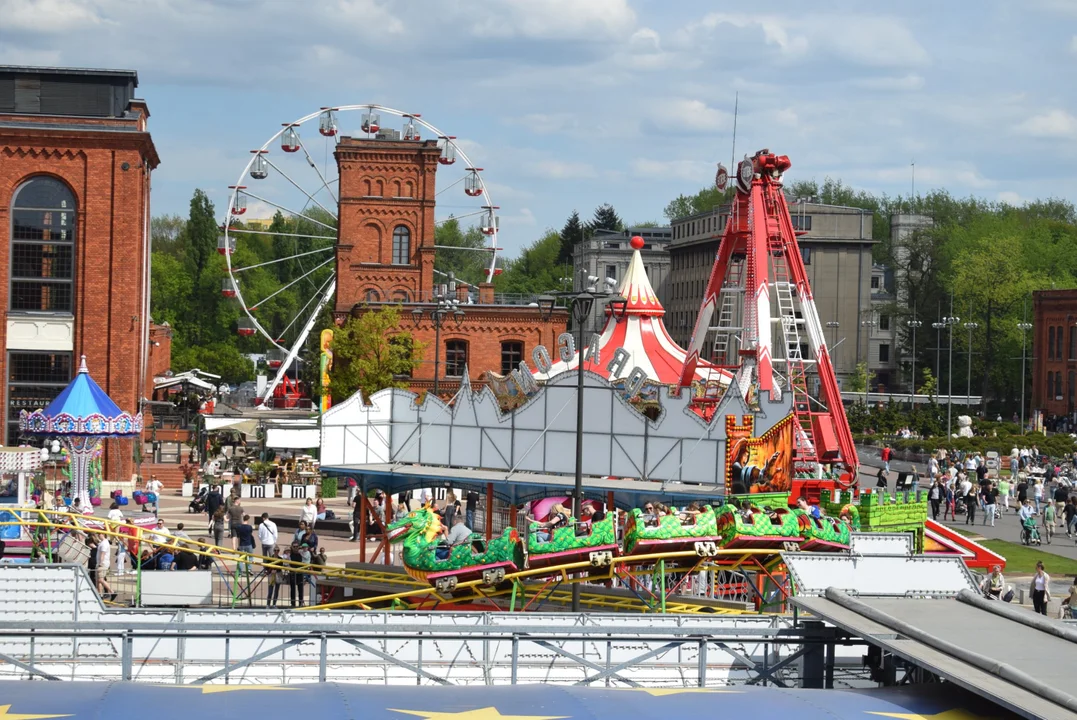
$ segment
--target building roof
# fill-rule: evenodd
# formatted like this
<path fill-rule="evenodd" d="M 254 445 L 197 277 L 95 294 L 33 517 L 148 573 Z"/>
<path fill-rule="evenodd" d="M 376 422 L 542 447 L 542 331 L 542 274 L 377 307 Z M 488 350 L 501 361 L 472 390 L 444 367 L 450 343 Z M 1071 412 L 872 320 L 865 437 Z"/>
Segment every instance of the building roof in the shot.
<path fill-rule="evenodd" d="M 137 72 L 133 70 L 88 68 L 54 67 L 21 66 L 17 65 L 0 65 L 0 76 L 7 75 L 47 75 L 78 76 L 108 78 L 123 78 L 133 80 L 134 86 L 138 86 Z"/>

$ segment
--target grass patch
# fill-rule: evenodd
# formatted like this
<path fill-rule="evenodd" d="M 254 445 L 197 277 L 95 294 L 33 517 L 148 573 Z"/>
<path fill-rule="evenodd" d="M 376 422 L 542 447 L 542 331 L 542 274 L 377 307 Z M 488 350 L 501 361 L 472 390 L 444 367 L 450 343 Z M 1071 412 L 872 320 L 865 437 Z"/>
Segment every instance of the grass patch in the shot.
<path fill-rule="evenodd" d="M 981 537 L 981 534 L 976 532 L 967 530 L 961 529 L 957 527 L 948 526 L 950 530 L 951 530 L 965 537 L 974 538 Z"/>
<path fill-rule="evenodd" d="M 1005 573 L 1034 574 L 1037 561 L 1042 561 L 1048 573 L 1055 577 L 1066 575 L 1077 575 L 1077 560 L 1064 557 L 1009 541 L 990 539 L 978 543 L 1006 558 Z"/>

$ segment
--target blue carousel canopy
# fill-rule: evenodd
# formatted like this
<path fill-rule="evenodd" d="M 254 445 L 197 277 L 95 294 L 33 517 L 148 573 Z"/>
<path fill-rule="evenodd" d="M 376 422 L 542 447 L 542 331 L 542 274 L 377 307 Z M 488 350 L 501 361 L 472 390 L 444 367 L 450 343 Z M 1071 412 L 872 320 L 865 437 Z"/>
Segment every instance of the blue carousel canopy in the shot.
<path fill-rule="evenodd" d="M 20 429 L 32 434 L 45 435 L 80 435 L 106 437 L 138 435 L 142 429 L 142 414 L 132 415 L 121 410 L 89 375 L 85 356 L 82 356 L 79 372 L 71 382 L 47 408 L 30 413 L 22 412 L 20 416 Z"/>

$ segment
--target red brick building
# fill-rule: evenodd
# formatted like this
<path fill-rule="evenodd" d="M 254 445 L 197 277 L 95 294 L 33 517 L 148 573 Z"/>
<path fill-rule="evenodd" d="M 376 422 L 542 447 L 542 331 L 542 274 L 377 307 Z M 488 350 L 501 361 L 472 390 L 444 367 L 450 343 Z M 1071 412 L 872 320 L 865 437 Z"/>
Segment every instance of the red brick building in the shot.
<path fill-rule="evenodd" d="M 1033 292 L 1033 306 L 1034 312 L 1032 346 L 1027 352 L 1032 364 L 1032 408 L 1043 410 L 1048 416 L 1072 414 L 1077 408 L 1075 401 L 1077 397 L 1077 290 L 1051 290 Z"/>
<path fill-rule="evenodd" d="M 473 382 L 488 370 L 504 374 L 529 358 L 534 347 L 542 343 L 554 353 L 557 336 L 567 328 L 567 312 L 559 309 L 549 321 L 541 319 L 537 305 L 500 303 L 491 284 L 484 283 L 474 288 L 458 285 L 455 294 L 465 315 L 459 324 L 450 317 L 442 326 L 439 345 L 435 343 L 435 332 L 429 314 L 445 281 L 434 277 L 435 198 L 439 151 L 435 140 L 411 141 L 342 137 L 335 151 L 340 181 L 336 316 L 344 319 L 351 311 L 386 303 L 402 304 L 404 328 L 426 347 L 422 365 L 414 374 L 413 388 L 419 390 L 431 387 L 437 363 L 443 394 L 455 390 L 465 366 Z M 415 326 L 411 315 L 416 308 L 423 310 L 423 319 Z"/>
<path fill-rule="evenodd" d="M 0 245 L 0 280 L 8 297 L 0 330 L 0 362 L 4 377 L 5 445 L 18 442 L 18 411 L 43 407 L 69 382 L 78 367 L 78 357 L 85 353 L 92 377 L 124 411 L 139 412 L 148 360 L 150 173 L 160 163 L 147 127 L 147 104 L 133 96 L 138 79 L 135 72 L 0 66 L 0 227 L 5 235 Z M 128 478 L 133 469 L 131 443 L 109 442 L 106 457 L 106 478 Z"/>

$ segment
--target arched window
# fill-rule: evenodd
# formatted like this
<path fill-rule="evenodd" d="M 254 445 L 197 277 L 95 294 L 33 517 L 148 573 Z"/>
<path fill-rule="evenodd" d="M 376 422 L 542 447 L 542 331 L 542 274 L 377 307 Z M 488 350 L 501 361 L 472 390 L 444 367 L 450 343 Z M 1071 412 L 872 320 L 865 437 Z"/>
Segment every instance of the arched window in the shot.
<path fill-rule="evenodd" d="M 365 299 L 367 303 L 375 302 L 380 302 L 380 295 L 377 290 L 373 289 L 367 289 Z"/>
<path fill-rule="evenodd" d="M 468 357 L 468 346 L 466 341 L 462 340 L 447 340 L 445 348 L 445 365 L 446 369 L 445 373 L 447 377 L 462 377 L 467 367 Z"/>
<path fill-rule="evenodd" d="M 392 264 L 403 265 L 409 264 L 410 258 L 410 232 L 407 227 L 401 225 L 394 228 L 392 239 Z"/>
<path fill-rule="evenodd" d="M 1048 360 L 1053 360 L 1054 358 L 1055 334 L 1055 330 L 1054 326 L 1049 327 L 1048 350 Z"/>
<path fill-rule="evenodd" d="M 1056 399 L 1063 399 L 1062 380 L 1062 372 L 1056 372 L 1055 375 L 1055 390 L 1054 394 Z"/>
<path fill-rule="evenodd" d="M 1057 340 L 1055 357 L 1058 361 L 1064 359 L 1063 349 L 1064 343 L 1064 336 L 1063 329 L 1060 325 L 1057 329 L 1056 340 Z"/>
<path fill-rule="evenodd" d="M 410 302 L 410 298 L 409 293 L 405 290 L 397 290 L 393 292 L 393 298 L 394 302 L 406 303 Z"/>
<path fill-rule="evenodd" d="M 76 227 L 75 199 L 68 187 L 58 180 L 50 177 L 36 177 L 24 184 L 15 194 L 12 206 L 10 305 L 11 311 L 71 313 L 73 309 L 74 247 Z"/>

